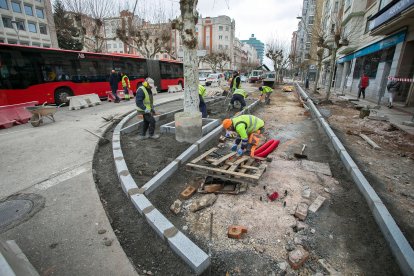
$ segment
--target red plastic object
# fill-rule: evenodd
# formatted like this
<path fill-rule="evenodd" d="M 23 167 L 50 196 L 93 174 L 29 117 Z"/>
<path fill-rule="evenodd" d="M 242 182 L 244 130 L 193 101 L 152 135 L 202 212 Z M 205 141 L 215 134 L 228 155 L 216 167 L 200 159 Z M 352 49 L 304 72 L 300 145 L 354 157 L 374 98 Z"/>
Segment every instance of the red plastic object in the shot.
<path fill-rule="evenodd" d="M 272 201 L 276 200 L 279 196 L 280 195 L 276 192 L 275 192 L 270 195 L 268 195 L 269 200 Z"/>
<path fill-rule="evenodd" d="M 10 120 L 5 116 L 1 113 L 1 112 L 0 110 L 0 128 L 8 128 L 12 127 L 15 122 L 15 120 Z"/>
<path fill-rule="evenodd" d="M 108 96 L 107 100 L 110 102 L 115 101 L 115 97 L 113 95 L 111 91 L 108 91 L 106 92 Z M 125 99 L 124 92 L 124 90 L 117 90 L 117 94 L 120 99 L 123 100 Z M 134 95 L 132 90 L 130 89 L 129 88 L 128 93 L 130 97 L 130 99 L 134 98 Z"/>
<path fill-rule="evenodd" d="M 280 142 L 280 140 L 275 140 L 273 139 L 269 141 L 265 143 L 265 144 L 255 151 L 255 156 L 264 158 L 266 157 L 272 152 L 276 149 Z"/>
<path fill-rule="evenodd" d="M 31 101 L 33 102 L 29 102 L 17 104 L 12 105 L 0 106 L 0 126 L 4 128 L 6 128 L 10 127 L 14 124 L 24 124 L 28 122 L 32 115 L 30 112 L 25 109 L 25 107 L 34 106 L 39 103 L 36 101 Z"/>

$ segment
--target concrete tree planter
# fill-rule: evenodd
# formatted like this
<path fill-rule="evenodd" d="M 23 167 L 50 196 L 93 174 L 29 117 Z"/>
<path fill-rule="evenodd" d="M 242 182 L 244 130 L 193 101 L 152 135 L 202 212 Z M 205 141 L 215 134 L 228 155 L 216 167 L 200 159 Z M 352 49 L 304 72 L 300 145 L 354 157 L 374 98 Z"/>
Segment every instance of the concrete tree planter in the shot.
<path fill-rule="evenodd" d="M 179 142 L 186 142 L 193 143 L 202 137 L 202 116 L 200 112 L 195 113 L 191 112 L 180 112 L 175 114 L 175 128 L 176 140 Z"/>

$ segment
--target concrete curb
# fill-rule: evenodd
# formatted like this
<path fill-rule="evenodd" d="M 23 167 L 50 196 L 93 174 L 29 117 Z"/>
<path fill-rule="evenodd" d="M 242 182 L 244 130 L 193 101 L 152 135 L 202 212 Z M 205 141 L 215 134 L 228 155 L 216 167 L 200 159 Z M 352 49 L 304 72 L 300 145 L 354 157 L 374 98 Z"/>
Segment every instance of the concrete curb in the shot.
<path fill-rule="evenodd" d="M 182 165 L 204 148 L 209 142 L 220 134 L 222 130 L 222 126 L 220 125 L 209 132 L 191 146 L 143 186 L 139 188 L 129 172 L 120 145 L 120 138 L 123 125 L 136 115 L 135 111 L 122 119 L 113 132 L 113 141 L 112 141 L 115 164 L 118 176 L 123 190 L 130 198 L 132 202 L 140 214 L 146 217 L 147 221 L 158 235 L 164 240 L 166 240 L 174 252 L 179 256 L 192 268 L 195 273 L 200 274 L 206 270 L 211 265 L 211 260 L 209 256 L 179 230 L 160 212 L 155 207 L 146 196 L 160 186 Z M 257 100 L 239 114 L 252 111 L 259 105 Z M 131 132 L 133 128 L 130 128 L 122 133 L 127 133 Z M 219 101 L 221 99 L 215 99 L 213 102 Z M 139 122 L 135 124 L 138 129 Z"/>
<path fill-rule="evenodd" d="M 404 275 L 414 275 L 414 251 L 389 212 L 375 191 L 369 183 L 335 134 L 332 130 L 329 125 L 321 115 L 312 101 L 297 82 L 296 85 L 302 98 L 306 100 L 314 117 L 316 117 L 333 145 L 334 149 L 339 155 L 347 170 L 360 191 L 365 198 L 372 213 L 391 250 L 398 263 L 400 268 Z"/>

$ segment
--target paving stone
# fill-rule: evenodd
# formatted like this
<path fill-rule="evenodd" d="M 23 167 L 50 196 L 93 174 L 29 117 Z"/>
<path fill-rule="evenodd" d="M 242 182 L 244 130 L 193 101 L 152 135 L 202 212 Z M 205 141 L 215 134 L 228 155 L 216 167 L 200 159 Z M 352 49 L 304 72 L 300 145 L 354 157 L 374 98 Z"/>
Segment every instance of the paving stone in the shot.
<path fill-rule="evenodd" d="M 211 261 L 208 255 L 203 251 L 181 232 L 178 233 L 172 237 L 168 237 L 168 242 L 170 246 L 176 254 L 180 256 L 193 270 L 193 271 L 199 275 L 203 273 L 210 265 Z"/>
<path fill-rule="evenodd" d="M 318 196 L 315 200 L 309 207 L 309 211 L 314 212 L 312 213 L 316 213 L 318 210 L 322 205 L 326 199 L 325 197 L 318 195 Z"/>
<path fill-rule="evenodd" d="M 191 145 L 190 147 L 176 158 L 176 161 L 182 164 L 186 162 L 198 152 L 198 146 L 196 145 Z"/>
<path fill-rule="evenodd" d="M 175 161 L 173 161 L 161 171 L 144 185 L 143 187 L 145 190 L 145 194 L 147 195 L 163 184 L 165 180 L 166 180 L 178 169 L 179 163 Z"/>
<path fill-rule="evenodd" d="M 144 194 L 135 194 L 131 196 L 131 200 L 134 205 L 140 214 L 143 215 L 146 208 L 153 207 L 153 205 L 152 204 Z"/>
<path fill-rule="evenodd" d="M 294 216 L 303 221 L 304 220 L 305 220 L 307 215 L 308 209 L 308 205 L 305 203 L 302 202 L 298 204 Z"/>
<path fill-rule="evenodd" d="M 182 201 L 178 199 L 177 200 L 176 199 L 170 207 L 170 210 L 176 215 L 181 211 Z"/>
<path fill-rule="evenodd" d="M 332 175 L 329 164 L 327 163 L 323 163 L 306 160 L 302 160 L 301 163 L 302 166 L 305 170 L 314 172 L 319 173 L 326 174 L 324 175 L 332 176 Z"/>
<path fill-rule="evenodd" d="M 139 188 L 138 187 L 134 180 L 130 174 L 129 174 L 125 176 L 123 175 L 119 175 L 120 183 L 121 181 L 121 186 L 123 190 L 126 194 L 129 192 L 127 191 L 135 188 Z"/>
<path fill-rule="evenodd" d="M 199 210 L 203 209 L 212 205 L 213 205 L 216 200 L 217 200 L 217 196 L 214 194 L 207 194 L 196 200 L 190 205 L 190 211 L 195 212 Z"/>
<path fill-rule="evenodd" d="M 301 246 L 299 244 L 294 251 L 289 252 L 288 261 L 292 269 L 296 270 L 300 268 L 308 258 L 309 257 L 309 253 Z"/>
<path fill-rule="evenodd" d="M 354 162 L 352 158 L 347 151 L 341 151 L 340 154 L 340 158 L 343 163 L 345 166 L 348 172 L 351 172 L 352 169 L 358 168 L 358 167 L 355 162 Z"/>

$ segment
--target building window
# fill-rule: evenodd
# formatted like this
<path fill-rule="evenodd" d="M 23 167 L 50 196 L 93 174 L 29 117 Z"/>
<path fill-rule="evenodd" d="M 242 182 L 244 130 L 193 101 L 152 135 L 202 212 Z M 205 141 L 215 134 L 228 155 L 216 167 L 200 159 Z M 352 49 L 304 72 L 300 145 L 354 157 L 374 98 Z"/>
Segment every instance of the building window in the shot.
<path fill-rule="evenodd" d="M 154 57 L 157 59 L 159 59 L 159 55 L 158 54 Z"/>
<path fill-rule="evenodd" d="M 365 35 L 369 30 L 370 21 L 369 21 L 372 15 L 369 15 L 366 19 L 366 23 L 364 33 Z"/>
<path fill-rule="evenodd" d="M 3 15 L 2 19 L 3 25 L 6 28 L 13 28 L 12 21 L 11 23 L 12 19 L 8 17 L 4 17 Z"/>
<path fill-rule="evenodd" d="M 28 22 L 28 30 L 33 33 L 37 33 L 37 30 L 36 23 L 30 22 Z"/>
<path fill-rule="evenodd" d="M 221 35 L 219 35 L 219 40 L 222 40 L 223 38 L 223 36 Z"/>
<path fill-rule="evenodd" d="M 42 45 L 39 43 L 32 42 L 32 46 L 40 47 Z"/>
<path fill-rule="evenodd" d="M 36 1 L 41 3 L 43 1 L 41 0 L 36 0 Z"/>
<path fill-rule="evenodd" d="M 8 7 L 7 0 L 0 0 L 0 8 L 4 9 L 8 9 Z"/>
<path fill-rule="evenodd" d="M 219 44 L 218 47 L 218 49 L 223 49 L 223 45 Z"/>
<path fill-rule="evenodd" d="M 43 47 L 46 48 L 50 48 L 50 45 L 46 44 L 43 44 Z"/>
<path fill-rule="evenodd" d="M 123 51 L 118 52 L 121 53 L 123 53 Z"/>
<path fill-rule="evenodd" d="M 381 0 L 380 3 L 380 11 L 382 9 L 391 2 L 393 1 L 391 0 Z"/>
<path fill-rule="evenodd" d="M 33 16 L 33 10 L 32 6 L 25 4 L 24 3 L 24 7 L 25 13 L 26 15 Z"/>
<path fill-rule="evenodd" d="M 314 16 L 309 16 L 308 19 L 308 24 L 311 25 L 314 23 Z"/>
<path fill-rule="evenodd" d="M 25 21 L 21 19 L 18 19 L 14 20 L 18 22 L 17 23 L 16 22 L 18 30 L 19 30 L 25 31 L 26 30 L 25 27 Z"/>
<path fill-rule="evenodd" d="M 121 43 L 123 42 L 119 43 L 119 48 L 123 48 L 123 43 Z"/>
<path fill-rule="evenodd" d="M 12 5 L 12 9 L 13 11 L 18 13 L 22 13 L 21 7 L 20 4 L 21 3 L 15 2 L 12 1 L 11 3 Z"/>
<path fill-rule="evenodd" d="M 8 42 L 8 44 L 17 44 L 17 40 L 13 40 L 9 39 Z"/>
<path fill-rule="evenodd" d="M 226 31 L 229 31 L 229 27 L 227 25 L 225 28 Z"/>
<path fill-rule="evenodd" d="M 39 32 L 42 34 L 47 35 L 47 26 L 43 24 L 39 24 Z"/>
<path fill-rule="evenodd" d="M 29 42 L 23 41 L 21 41 L 20 44 L 22 45 L 29 46 Z"/>
<path fill-rule="evenodd" d="M 223 31 L 223 26 L 219 26 L 219 31 Z"/>
<path fill-rule="evenodd" d="M 163 57 L 165 59 L 169 58 L 168 57 L 167 54 L 164 54 Z"/>
<path fill-rule="evenodd" d="M 228 45 L 225 45 L 225 49 L 228 49 Z"/>
<path fill-rule="evenodd" d="M 109 43 L 107 46 L 108 49 L 111 49 L 112 47 L 111 43 L 110 45 Z"/>
<path fill-rule="evenodd" d="M 39 8 L 36 7 L 36 14 L 38 18 L 44 18 L 44 14 L 43 9 Z"/>
<path fill-rule="evenodd" d="M 310 49 L 311 43 L 306 43 L 305 49 L 308 50 Z"/>
<path fill-rule="evenodd" d="M 225 36 L 225 40 L 228 41 L 228 36 Z"/>

